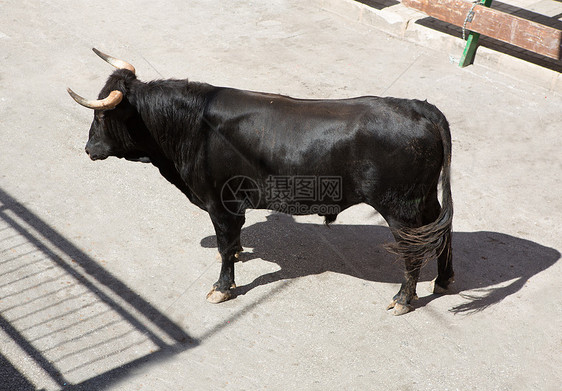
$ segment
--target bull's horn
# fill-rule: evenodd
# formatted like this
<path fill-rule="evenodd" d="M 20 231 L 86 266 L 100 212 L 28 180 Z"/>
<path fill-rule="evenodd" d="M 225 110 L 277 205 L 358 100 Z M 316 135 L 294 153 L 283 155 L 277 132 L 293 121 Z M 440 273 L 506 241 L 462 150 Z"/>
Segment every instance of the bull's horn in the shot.
<path fill-rule="evenodd" d="M 133 65 L 122 60 L 113 57 L 108 55 L 101 52 L 95 48 L 91 49 L 101 58 L 113 66 L 119 69 L 127 69 L 134 73 L 135 73 L 135 69 Z"/>
<path fill-rule="evenodd" d="M 73 91 L 69 88 L 66 89 L 70 95 L 76 102 L 85 107 L 96 110 L 110 110 L 114 108 L 121 102 L 123 98 L 123 94 L 121 91 L 115 90 L 110 93 L 109 96 L 104 99 L 98 100 L 88 100 L 80 96 Z"/>

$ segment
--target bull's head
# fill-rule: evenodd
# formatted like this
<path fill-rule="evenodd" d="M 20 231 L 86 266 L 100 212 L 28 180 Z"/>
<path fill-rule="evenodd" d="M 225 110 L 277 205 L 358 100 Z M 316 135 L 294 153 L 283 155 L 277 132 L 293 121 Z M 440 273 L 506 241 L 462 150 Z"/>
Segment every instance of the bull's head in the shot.
<path fill-rule="evenodd" d="M 101 160 L 110 156 L 114 156 L 131 160 L 150 161 L 132 136 L 130 127 L 135 111 L 125 96 L 128 82 L 135 79 L 135 69 L 131 64 L 105 54 L 94 48 L 93 51 L 105 61 L 122 71 L 116 71 L 109 79 L 96 100 L 86 100 L 68 88 L 67 91 L 76 102 L 83 106 L 94 110 L 94 119 L 89 130 L 89 137 L 85 150 L 92 160 Z"/>

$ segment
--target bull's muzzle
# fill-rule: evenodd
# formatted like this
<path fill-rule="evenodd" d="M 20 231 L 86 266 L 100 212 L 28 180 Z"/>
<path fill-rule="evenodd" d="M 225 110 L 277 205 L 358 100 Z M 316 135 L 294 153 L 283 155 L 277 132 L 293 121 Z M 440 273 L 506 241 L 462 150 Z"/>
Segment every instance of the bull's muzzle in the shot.
<path fill-rule="evenodd" d="M 109 155 L 106 151 L 102 150 L 94 145 L 89 141 L 88 141 L 85 147 L 85 151 L 92 161 L 101 160 L 102 160 L 106 159 Z"/>

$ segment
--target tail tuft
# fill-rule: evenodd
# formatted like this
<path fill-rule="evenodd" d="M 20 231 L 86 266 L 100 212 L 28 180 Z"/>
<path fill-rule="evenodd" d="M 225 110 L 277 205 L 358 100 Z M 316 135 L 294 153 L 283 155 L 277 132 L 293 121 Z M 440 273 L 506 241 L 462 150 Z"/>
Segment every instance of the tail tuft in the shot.
<path fill-rule="evenodd" d="M 406 259 L 414 259 L 420 261 L 422 265 L 439 257 L 445 250 L 450 248 L 449 244 L 452 221 L 452 208 L 443 208 L 437 220 L 433 223 L 416 228 L 410 228 L 406 227 L 393 232 L 397 238 L 397 242 L 389 243 L 384 246 L 387 251 L 400 257 Z"/>

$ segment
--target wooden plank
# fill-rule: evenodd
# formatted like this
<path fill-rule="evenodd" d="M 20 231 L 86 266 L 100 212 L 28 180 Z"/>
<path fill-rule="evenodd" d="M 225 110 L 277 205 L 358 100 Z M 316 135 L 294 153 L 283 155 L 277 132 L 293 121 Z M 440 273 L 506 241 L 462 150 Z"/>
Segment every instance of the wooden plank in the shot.
<path fill-rule="evenodd" d="M 557 60 L 561 58 L 562 29 L 560 30 L 479 5 L 475 5 L 473 10 L 474 14 L 471 21 L 466 21 L 466 29 L 485 35 Z M 460 0 L 402 0 L 402 4 L 421 11 L 437 19 L 462 27 L 465 23 L 467 15 L 473 6 L 471 2 Z"/>

